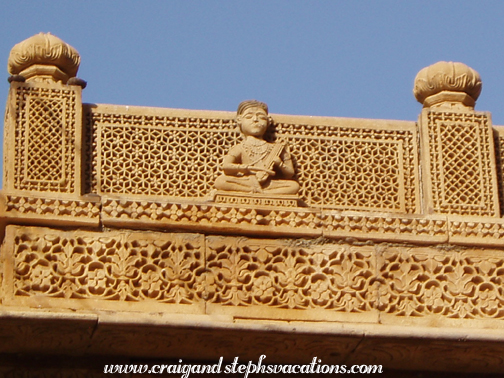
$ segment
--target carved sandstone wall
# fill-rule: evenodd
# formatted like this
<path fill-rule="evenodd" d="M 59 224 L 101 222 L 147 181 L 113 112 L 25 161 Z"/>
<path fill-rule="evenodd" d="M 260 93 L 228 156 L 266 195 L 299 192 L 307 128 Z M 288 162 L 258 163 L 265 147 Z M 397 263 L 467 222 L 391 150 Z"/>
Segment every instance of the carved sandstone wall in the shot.
<path fill-rule="evenodd" d="M 492 126 L 490 114 L 473 110 L 482 85 L 478 73 L 461 63 L 440 62 L 421 71 L 415 81 L 415 96 L 424 106 L 418 122 L 270 115 L 271 124 L 265 140 L 287 139 L 300 188 L 298 198 L 265 198 L 243 193 L 232 198 L 216 194 L 214 186 L 224 155 L 241 139 L 234 113 L 89 104 L 82 104 L 81 92 L 86 82 L 75 77 L 80 60 L 75 50 L 54 36 L 40 34 L 14 47 L 9 60 L 10 89 L 4 127 L 4 186 L 1 199 L 1 226 L 4 236 L 1 254 L 1 336 L 12 341 L 0 347 L 1 354 L 36 353 L 138 357 L 188 358 L 206 360 L 239 356 L 251 359 L 267 353 L 270 362 L 309 362 L 315 355 L 330 363 L 382 364 L 390 369 L 484 372 L 504 372 L 504 243 L 502 159 L 504 152 L 504 127 Z"/>

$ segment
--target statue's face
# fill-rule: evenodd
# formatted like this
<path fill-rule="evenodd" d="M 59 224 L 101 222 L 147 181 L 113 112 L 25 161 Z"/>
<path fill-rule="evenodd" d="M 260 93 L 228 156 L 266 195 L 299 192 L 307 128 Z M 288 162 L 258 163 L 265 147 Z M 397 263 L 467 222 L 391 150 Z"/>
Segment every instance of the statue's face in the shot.
<path fill-rule="evenodd" d="M 247 109 L 246 109 L 244 113 L 237 117 L 237 121 L 240 123 L 242 132 L 243 134 L 258 137 L 263 136 L 267 129 L 268 125 L 268 116 L 265 110 L 259 107 L 252 107 Z"/>

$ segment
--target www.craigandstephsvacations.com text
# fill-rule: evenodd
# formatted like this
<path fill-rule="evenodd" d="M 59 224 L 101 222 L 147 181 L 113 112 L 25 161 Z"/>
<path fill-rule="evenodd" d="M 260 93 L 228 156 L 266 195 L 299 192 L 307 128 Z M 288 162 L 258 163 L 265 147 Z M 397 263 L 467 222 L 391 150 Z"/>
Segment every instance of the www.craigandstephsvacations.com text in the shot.
<path fill-rule="evenodd" d="M 247 378 L 251 374 L 353 374 L 379 374 L 383 372 L 382 365 L 332 365 L 322 364 L 321 359 L 314 357 L 311 363 L 302 365 L 296 364 L 265 364 L 266 355 L 261 355 L 256 364 L 252 361 L 242 364 L 239 363 L 239 357 L 235 357 L 233 363 L 228 364 L 223 366 L 223 357 L 220 357 L 218 363 L 212 365 L 188 364 L 184 364 L 180 359 L 178 364 L 146 365 L 105 365 L 104 369 L 104 373 L 127 374 L 162 374 L 167 373 L 176 374 L 180 374 L 181 378 L 186 378 L 193 374 L 243 374 L 243 378 Z"/>

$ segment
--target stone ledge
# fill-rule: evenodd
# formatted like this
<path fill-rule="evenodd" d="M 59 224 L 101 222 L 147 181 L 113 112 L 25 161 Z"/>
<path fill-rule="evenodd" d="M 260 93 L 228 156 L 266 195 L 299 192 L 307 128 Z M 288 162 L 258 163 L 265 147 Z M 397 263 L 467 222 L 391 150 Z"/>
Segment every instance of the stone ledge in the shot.
<path fill-rule="evenodd" d="M 24 194 L 10 194 L 3 192 L 0 200 L 1 220 L 5 224 L 18 224 L 48 226 L 85 227 L 97 228 L 102 224 L 108 227 L 132 229 L 180 230 L 194 232 L 273 237 L 325 237 L 331 239 L 353 239 L 362 241 L 397 242 L 430 245 L 447 244 L 488 247 L 501 247 L 504 241 L 504 218 L 385 213 L 350 211 L 341 211 L 332 209 L 301 207 L 276 208 L 269 206 L 245 206 L 238 204 L 228 204 L 214 203 L 209 200 L 188 201 L 166 198 L 131 198 L 89 195 L 79 197 Z"/>
<path fill-rule="evenodd" d="M 449 237 L 449 241 L 454 244 L 487 246 L 494 247 L 502 247 L 504 244 L 504 219 L 469 217 L 462 217 L 450 216 L 448 219 Z"/>
<path fill-rule="evenodd" d="M 104 226 L 136 228 L 178 229 L 209 232 L 269 236 L 280 236 L 284 235 L 306 237 L 313 237 L 322 236 L 322 221 L 320 217 L 320 210 L 309 208 L 293 208 L 275 209 L 270 207 L 252 208 L 206 202 L 194 203 L 185 202 L 119 199 L 111 197 L 103 197 L 102 215 Z"/>
<path fill-rule="evenodd" d="M 4 192 L 1 193 L 4 210 L 2 214 L 7 223 L 18 223 L 45 225 L 66 226 L 83 226 L 98 227 L 100 223 L 101 209 L 100 197 L 93 195 L 83 196 L 77 197 L 73 195 L 61 195 L 55 196 L 39 194 L 26 193 L 12 194 Z"/>
<path fill-rule="evenodd" d="M 447 220 L 445 216 L 433 216 L 386 214 L 381 213 L 345 212 L 338 212 L 323 210 L 324 237 L 339 239 L 344 237 L 368 240 L 398 242 L 435 244 L 448 243 Z"/>

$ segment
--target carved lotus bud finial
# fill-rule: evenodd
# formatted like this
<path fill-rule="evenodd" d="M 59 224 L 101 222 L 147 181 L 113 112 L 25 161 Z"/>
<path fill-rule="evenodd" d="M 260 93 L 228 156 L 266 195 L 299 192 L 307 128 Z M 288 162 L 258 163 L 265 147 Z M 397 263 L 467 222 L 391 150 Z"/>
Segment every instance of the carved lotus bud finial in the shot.
<path fill-rule="evenodd" d="M 68 79 L 76 76 L 80 62 L 80 56 L 75 49 L 57 37 L 49 33 L 40 33 L 21 42 L 13 47 L 10 53 L 8 61 L 8 72 L 12 75 L 20 75 L 28 81 L 45 82 L 58 82 L 67 83 Z"/>
<path fill-rule="evenodd" d="M 482 85 L 480 75 L 473 69 L 463 63 L 455 62 L 448 62 L 440 61 L 419 71 L 415 79 L 414 88 L 413 92 L 417 100 L 425 107 L 432 107 L 473 108 L 477 99 L 481 93 Z"/>

